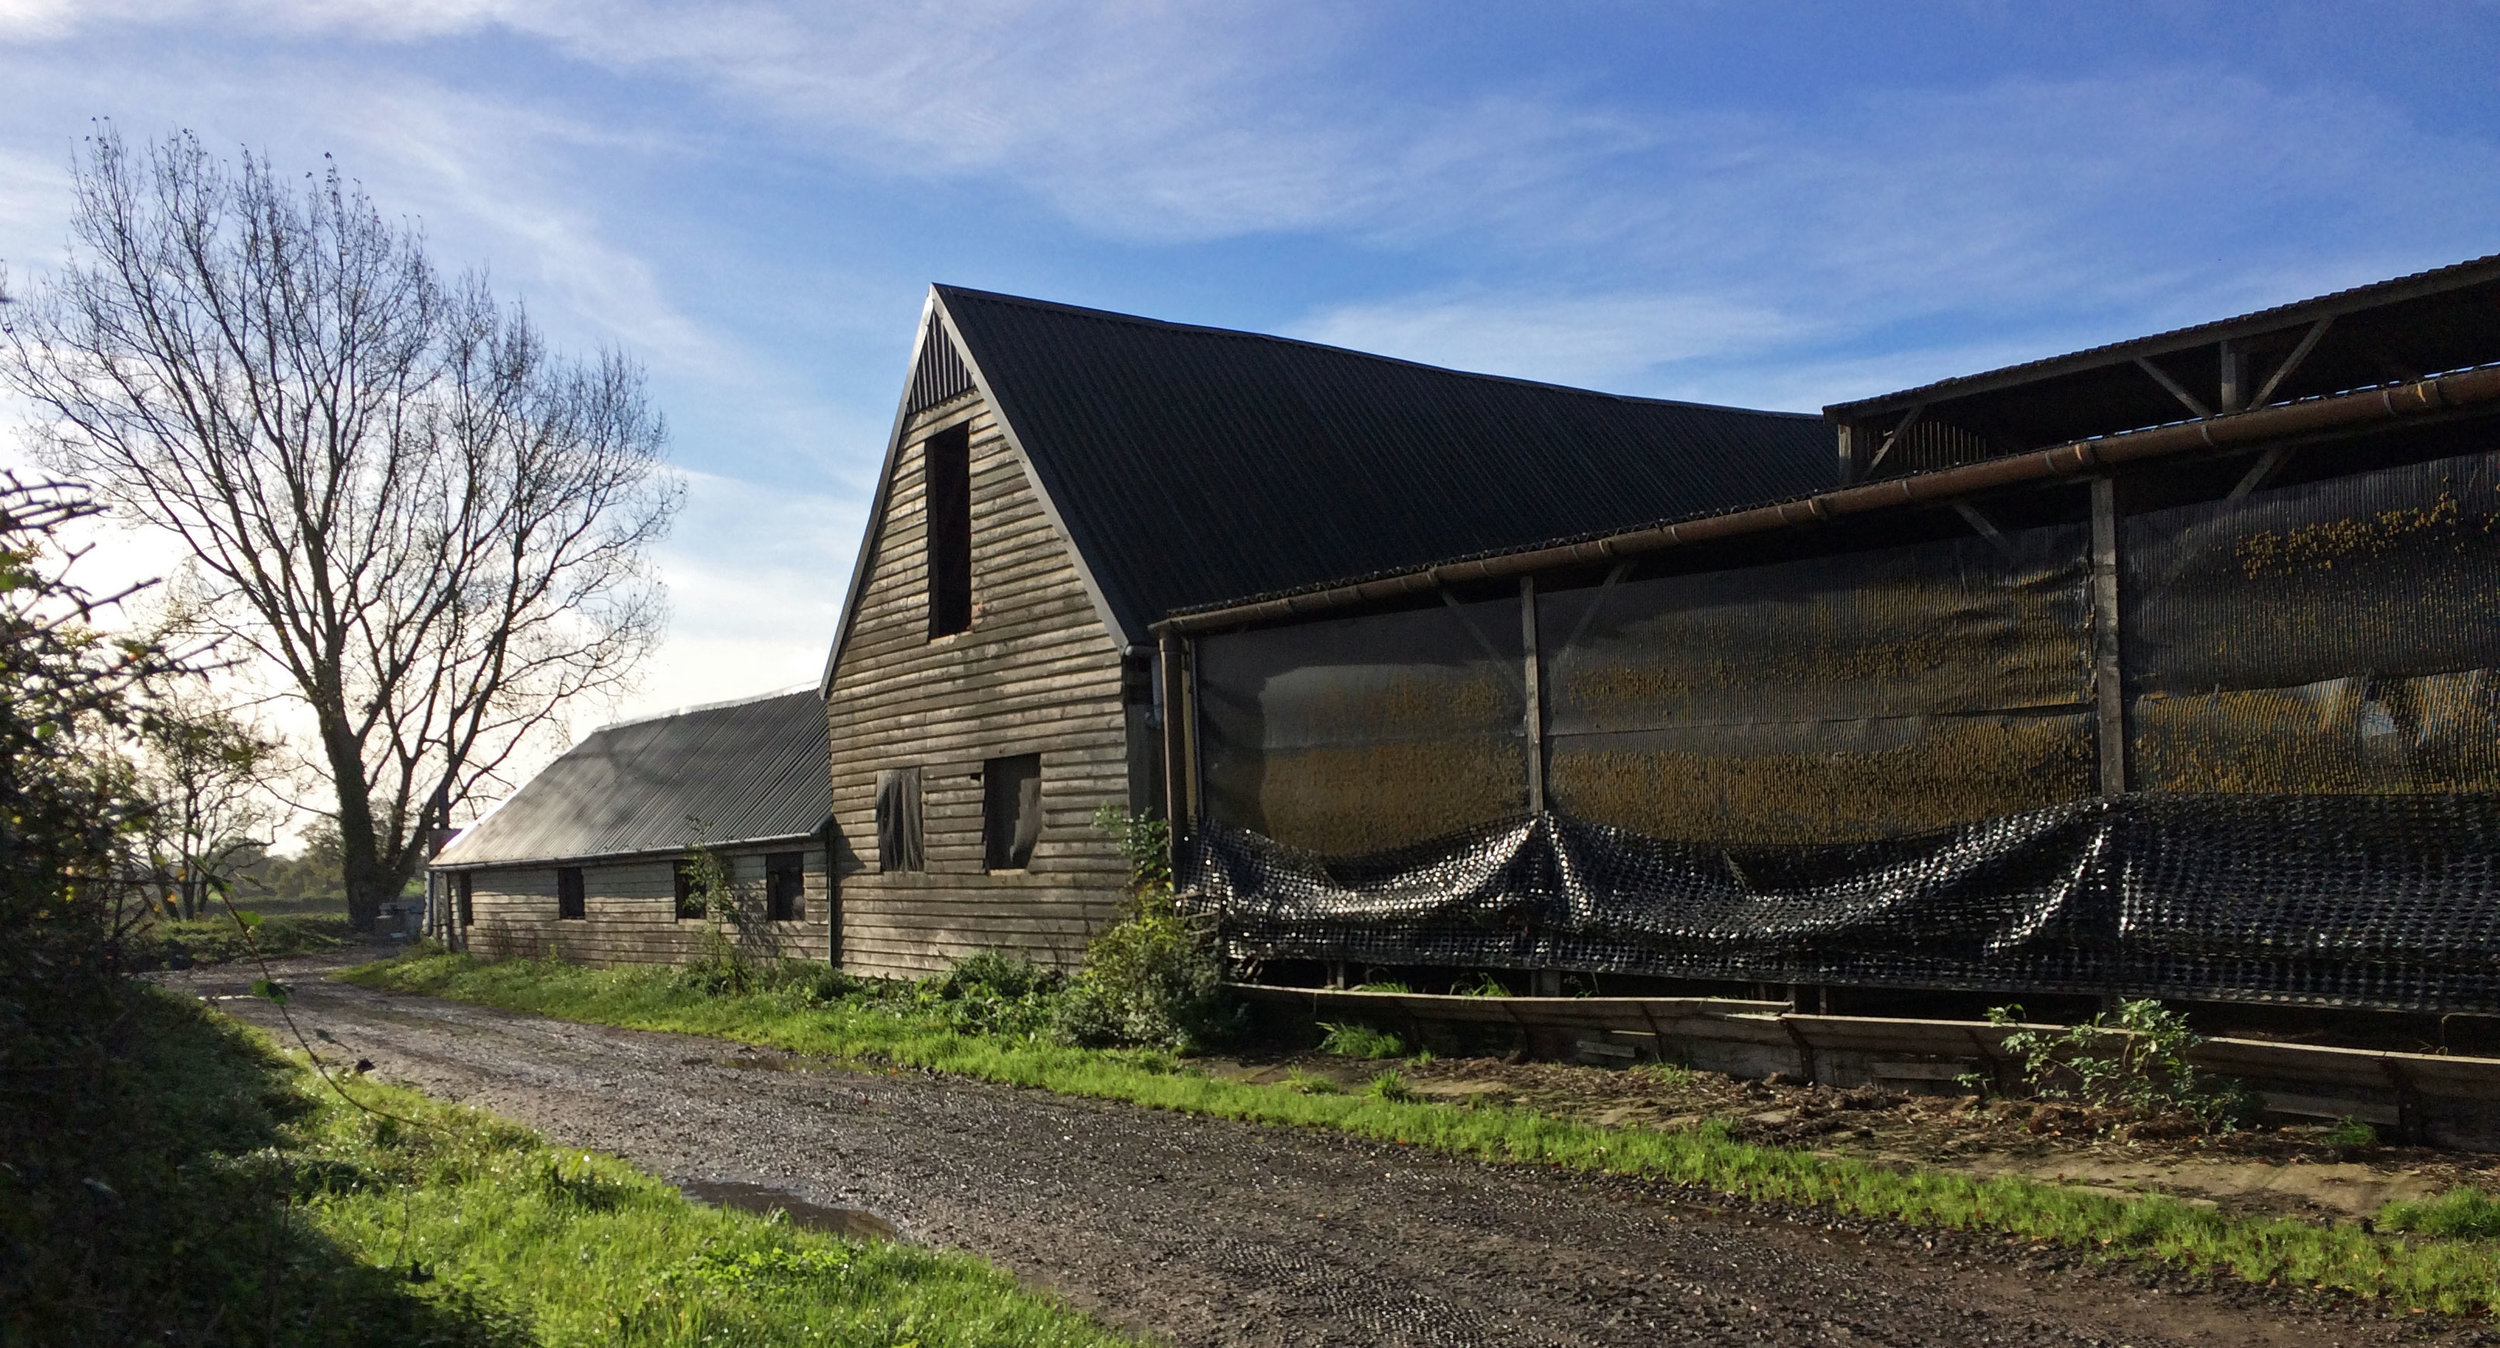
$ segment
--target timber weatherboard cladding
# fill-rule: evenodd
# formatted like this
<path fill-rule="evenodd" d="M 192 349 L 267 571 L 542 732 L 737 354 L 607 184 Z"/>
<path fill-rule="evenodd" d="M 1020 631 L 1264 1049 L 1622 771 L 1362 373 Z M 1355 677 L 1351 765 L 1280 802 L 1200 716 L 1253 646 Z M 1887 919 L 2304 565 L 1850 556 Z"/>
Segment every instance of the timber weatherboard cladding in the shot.
<path fill-rule="evenodd" d="M 1121 698 L 1121 653 L 1017 454 L 984 400 L 971 394 L 907 419 L 889 464 L 855 602 L 830 671 L 825 705 L 833 801 L 832 867 L 842 904 L 844 967 L 871 975 L 922 975 L 979 950 L 1005 950 L 1064 967 L 1079 961 L 1089 935 L 1115 915 L 1127 873 L 1113 840 L 1090 827 L 1097 807 L 1128 800 L 1126 720 Z M 972 459 L 973 621 L 967 632 L 929 637 L 921 443 L 932 431 L 968 425 Z M 1018 872 L 984 871 L 982 770 L 986 759 L 1039 753 L 1043 825 L 1029 865 Z M 877 868 L 874 799 L 880 769 L 920 768 L 925 870 L 881 873 Z"/>
<path fill-rule="evenodd" d="M 568 920 L 558 916 L 557 866 L 550 864 L 483 866 L 472 870 L 474 924 L 466 930 L 469 949 L 488 958 L 560 958 L 588 964 L 683 963 L 700 956 L 708 922 L 676 918 L 672 855 L 573 859 L 584 876 L 585 918 Z M 818 838 L 720 850 L 748 910 L 761 913 L 768 855 L 793 851 L 802 853 L 802 919 L 758 923 L 752 929 L 756 940 L 769 940 L 773 952 L 788 957 L 825 958 L 832 938 L 826 849 Z"/>

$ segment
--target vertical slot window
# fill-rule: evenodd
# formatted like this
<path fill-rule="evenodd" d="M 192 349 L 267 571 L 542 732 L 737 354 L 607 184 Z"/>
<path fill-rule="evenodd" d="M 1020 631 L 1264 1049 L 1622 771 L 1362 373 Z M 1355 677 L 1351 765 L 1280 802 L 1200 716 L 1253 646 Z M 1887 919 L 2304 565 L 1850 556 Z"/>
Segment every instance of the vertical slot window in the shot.
<path fill-rule="evenodd" d="M 769 853 L 766 858 L 766 885 L 767 919 L 773 921 L 795 921 L 803 918 L 803 854 L 797 852 Z"/>
<path fill-rule="evenodd" d="M 456 876 L 456 901 L 458 922 L 463 928 L 474 925 L 474 880 L 473 873 L 463 871 Z"/>
<path fill-rule="evenodd" d="M 567 867 L 555 871 L 559 920 L 586 920 L 586 902 L 583 871 L 579 868 Z"/>
<path fill-rule="evenodd" d="M 882 770 L 878 776 L 875 810 L 878 870 L 882 873 L 913 872 L 924 870 L 920 771 L 915 767 Z"/>
<path fill-rule="evenodd" d="M 985 867 L 992 871 L 1027 869 L 1041 828 L 1040 792 L 1041 780 L 1039 755 L 1029 754 L 988 759 L 984 772 L 984 803 Z"/>
<path fill-rule="evenodd" d="M 932 639 L 968 630 L 972 621 L 972 570 L 969 426 L 960 425 L 938 432 L 922 442 L 929 608 L 929 634 Z"/>
<path fill-rule="evenodd" d="M 691 862 L 680 860 L 673 863 L 674 915 L 680 920 L 698 920 L 706 917 L 706 898 L 696 890 L 693 866 Z"/>

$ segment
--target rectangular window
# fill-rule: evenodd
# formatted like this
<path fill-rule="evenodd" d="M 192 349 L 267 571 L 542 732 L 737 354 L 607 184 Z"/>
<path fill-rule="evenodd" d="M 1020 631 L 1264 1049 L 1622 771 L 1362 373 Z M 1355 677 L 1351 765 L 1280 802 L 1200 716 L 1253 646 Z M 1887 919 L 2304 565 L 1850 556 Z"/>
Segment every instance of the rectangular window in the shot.
<path fill-rule="evenodd" d="M 937 433 L 922 442 L 930 637 L 935 638 L 968 630 L 972 621 L 972 571 L 969 425 L 959 425 Z"/>
<path fill-rule="evenodd" d="M 456 901 L 458 922 L 463 927 L 474 925 L 474 878 L 472 873 L 463 871 L 456 876 Z"/>
<path fill-rule="evenodd" d="M 803 854 L 796 852 L 768 854 L 766 858 L 766 883 L 767 919 L 773 921 L 795 921 L 803 918 Z"/>
<path fill-rule="evenodd" d="M 691 862 L 680 860 L 673 863 L 673 880 L 675 915 L 680 920 L 701 919 L 706 916 L 706 904 L 704 898 L 696 893 Z"/>
<path fill-rule="evenodd" d="M 1029 864 L 1041 827 L 1039 755 L 1029 754 L 989 759 L 984 768 L 984 825 L 986 869 L 994 871 L 1025 869 Z"/>
<path fill-rule="evenodd" d="M 579 868 L 567 867 L 556 870 L 558 913 L 559 920 L 580 920 L 586 918 L 586 904 L 583 871 Z"/>
<path fill-rule="evenodd" d="M 916 872 L 924 869 L 920 775 L 917 766 L 879 771 L 875 809 L 879 872 Z"/>

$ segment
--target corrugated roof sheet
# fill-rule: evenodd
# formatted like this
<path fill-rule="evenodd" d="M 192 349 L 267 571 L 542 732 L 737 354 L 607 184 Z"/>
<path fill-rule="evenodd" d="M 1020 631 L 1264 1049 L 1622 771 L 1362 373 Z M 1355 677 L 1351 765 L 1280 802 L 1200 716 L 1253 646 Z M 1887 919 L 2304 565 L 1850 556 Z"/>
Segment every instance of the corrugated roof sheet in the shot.
<path fill-rule="evenodd" d="M 1814 417 L 1630 397 L 1449 370 L 1290 339 L 1169 323 L 940 285 L 938 298 L 1130 641 L 1144 641 L 1148 625 L 1173 610 L 1592 532 L 1605 532 L 1823 489 L 1837 479 L 1832 434 Z"/>
<path fill-rule="evenodd" d="M 829 744 L 821 697 L 811 689 L 613 725 L 595 732 L 527 782 L 504 804 L 460 834 L 434 861 L 435 867 L 463 867 L 676 850 L 693 844 L 801 837 L 822 830 L 830 815 Z"/>
<path fill-rule="evenodd" d="M 1830 405 L 1825 416 L 1838 421 L 1921 403 L 1936 403 L 1975 392 L 1991 391 L 2128 361 L 2138 355 L 2155 354 L 2249 333 L 2257 333 L 2418 299 L 2426 299 L 2500 282 L 2500 254 L 2494 254 L 2238 315 L 1968 375 L 1952 377 L 1907 390 Z M 2459 357 L 2426 360 L 2416 376 L 2480 362 Z M 2491 324 L 2482 320 L 2474 335 L 2487 335 Z"/>

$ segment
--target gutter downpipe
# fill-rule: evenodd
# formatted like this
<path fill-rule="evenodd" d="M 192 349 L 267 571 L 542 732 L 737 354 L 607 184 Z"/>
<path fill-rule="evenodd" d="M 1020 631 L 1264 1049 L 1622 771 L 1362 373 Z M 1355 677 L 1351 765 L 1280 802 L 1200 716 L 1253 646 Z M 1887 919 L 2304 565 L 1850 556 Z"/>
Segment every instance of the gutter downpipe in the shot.
<path fill-rule="evenodd" d="M 2121 464 L 2203 450 L 2233 449 L 2299 434 L 2396 421 L 2428 413 L 2500 401 L 2500 367 L 2485 367 L 2413 382 L 2107 436 L 1829 492 L 1802 499 L 1622 533 L 1587 541 L 1452 563 L 1306 593 L 1167 618 L 1151 626 L 1158 636 L 1183 635 L 1216 628 L 1278 619 L 1432 589 L 1452 583 L 1496 579 L 1888 509 L 1921 505 L 2016 485 L 2087 476 Z"/>

